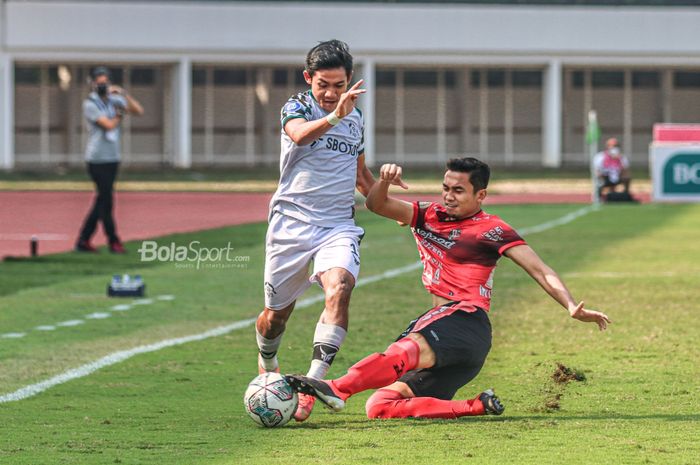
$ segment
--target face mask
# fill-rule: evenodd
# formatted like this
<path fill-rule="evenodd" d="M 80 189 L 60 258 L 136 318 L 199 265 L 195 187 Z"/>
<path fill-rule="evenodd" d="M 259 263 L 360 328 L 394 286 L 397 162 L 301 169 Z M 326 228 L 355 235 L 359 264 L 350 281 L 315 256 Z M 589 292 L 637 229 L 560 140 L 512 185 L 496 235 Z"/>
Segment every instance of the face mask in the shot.
<path fill-rule="evenodd" d="M 106 96 L 108 91 L 108 85 L 106 84 L 98 84 L 96 87 L 96 91 L 99 96 L 102 97 Z"/>
<path fill-rule="evenodd" d="M 614 147 L 610 149 L 609 152 L 611 155 L 615 156 L 619 155 L 620 151 L 619 149 L 620 148 Z"/>

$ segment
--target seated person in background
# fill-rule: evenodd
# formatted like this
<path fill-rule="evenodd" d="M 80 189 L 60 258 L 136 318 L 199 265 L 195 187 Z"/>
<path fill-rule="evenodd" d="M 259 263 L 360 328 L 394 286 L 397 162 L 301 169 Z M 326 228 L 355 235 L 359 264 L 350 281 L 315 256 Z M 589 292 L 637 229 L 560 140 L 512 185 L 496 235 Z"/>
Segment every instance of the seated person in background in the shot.
<path fill-rule="evenodd" d="M 606 141 L 606 149 L 598 153 L 594 159 L 594 166 L 598 184 L 598 192 L 600 197 L 603 198 L 603 193 L 606 189 L 608 193 L 615 192 L 616 186 L 623 185 L 623 194 L 629 194 L 629 187 L 631 179 L 629 172 L 629 161 L 621 152 L 619 143 L 616 138 L 611 138 Z"/>

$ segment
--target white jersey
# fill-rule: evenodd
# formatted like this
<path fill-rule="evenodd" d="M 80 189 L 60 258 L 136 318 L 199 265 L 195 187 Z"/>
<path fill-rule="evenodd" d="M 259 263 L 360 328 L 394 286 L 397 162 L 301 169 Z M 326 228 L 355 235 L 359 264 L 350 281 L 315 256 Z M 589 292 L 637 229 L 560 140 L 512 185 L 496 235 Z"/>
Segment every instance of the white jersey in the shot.
<path fill-rule="evenodd" d="M 357 173 L 357 159 L 364 151 L 364 122 L 361 112 L 355 109 L 321 137 L 308 145 L 300 146 L 294 143 L 284 130 L 284 126 L 290 119 L 301 118 L 310 121 L 324 118 L 329 114 L 319 106 L 309 90 L 292 96 L 281 110 L 281 144 L 280 179 L 278 187 L 270 203 L 270 214 L 276 211 L 309 224 L 324 227 L 333 227 L 343 223 L 354 223 L 354 195 Z"/>

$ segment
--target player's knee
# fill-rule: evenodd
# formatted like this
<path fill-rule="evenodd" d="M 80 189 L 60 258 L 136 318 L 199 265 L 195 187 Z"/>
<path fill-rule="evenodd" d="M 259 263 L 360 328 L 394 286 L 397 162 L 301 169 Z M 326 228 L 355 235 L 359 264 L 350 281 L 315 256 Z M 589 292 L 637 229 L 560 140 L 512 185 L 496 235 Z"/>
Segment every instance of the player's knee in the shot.
<path fill-rule="evenodd" d="M 345 274 L 340 276 L 330 284 L 329 288 L 326 293 L 327 297 L 344 299 L 349 298 L 351 294 L 354 287 L 354 281 L 351 275 Z"/>
<path fill-rule="evenodd" d="M 366 414 L 369 419 L 390 418 L 402 417 L 400 413 L 397 409 L 397 401 L 403 400 L 404 396 L 399 392 L 392 389 L 379 389 L 368 399 L 365 406 Z"/>
<path fill-rule="evenodd" d="M 389 418 L 390 406 L 390 400 L 384 396 L 380 394 L 380 391 L 376 391 L 367 401 L 365 407 L 367 417 L 370 419 Z"/>
<path fill-rule="evenodd" d="M 365 407 L 366 409 L 366 414 L 368 419 L 375 419 L 386 418 L 385 414 L 386 412 L 387 402 L 371 402 L 368 400 Z"/>
<path fill-rule="evenodd" d="M 262 314 L 262 319 L 266 327 L 274 332 L 283 329 L 285 326 L 289 316 L 289 312 L 282 310 L 275 310 L 265 309 Z"/>

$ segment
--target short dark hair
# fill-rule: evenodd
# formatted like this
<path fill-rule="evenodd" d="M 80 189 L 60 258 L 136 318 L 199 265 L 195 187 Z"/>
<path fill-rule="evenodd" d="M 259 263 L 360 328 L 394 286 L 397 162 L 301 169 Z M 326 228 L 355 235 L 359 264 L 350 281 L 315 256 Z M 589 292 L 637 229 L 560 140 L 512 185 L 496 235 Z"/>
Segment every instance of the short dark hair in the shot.
<path fill-rule="evenodd" d="M 105 66 L 97 66 L 91 70 L 91 77 L 93 80 L 100 76 L 106 75 L 108 79 L 111 79 L 111 74 L 109 69 Z"/>
<path fill-rule="evenodd" d="M 350 76 L 353 70 L 353 58 L 346 43 L 339 40 L 334 39 L 325 42 L 321 42 L 310 50 L 307 54 L 305 62 L 305 69 L 311 77 L 318 70 L 342 67 L 344 68 L 348 77 Z"/>
<path fill-rule="evenodd" d="M 470 174 L 470 182 L 473 186 L 475 193 L 487 187 L 490 177 L 490 167 L 485 163 L 473 157 L 466 157 L 462 158 L 454 158 L 449 160 L 446 165 L 446 168 L 451 171 L 462 172 Z"/>

